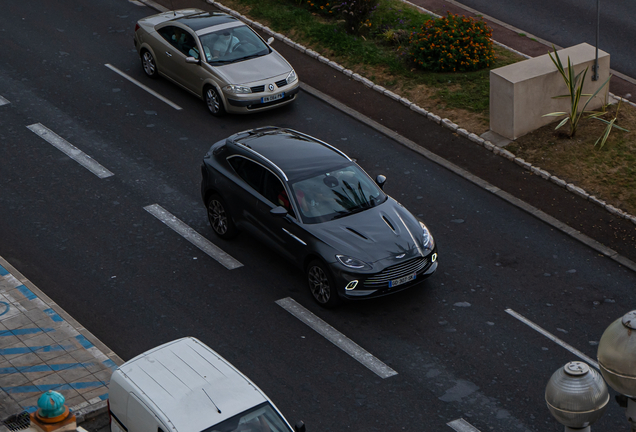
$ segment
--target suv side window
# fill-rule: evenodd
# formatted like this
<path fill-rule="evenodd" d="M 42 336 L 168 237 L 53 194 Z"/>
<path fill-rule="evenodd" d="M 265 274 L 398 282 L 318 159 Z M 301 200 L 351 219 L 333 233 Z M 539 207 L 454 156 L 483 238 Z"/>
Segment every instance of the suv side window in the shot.
<path fill-rule="evenodd" d="M 267 170 L 263 167 L 249 160 L 242 157 L 232 157 L 227 160 L 239 176 L 247 183 L 258 192 L 262 194 L 263 178 L 264 174 Z"/>
<path fill-rule="evenodd" d="M 269 201 L 276 206 L 283 206 L 291 216 L 295 217 L 292 206 L 285 188 L 283 184 L 279 178 L 268 170 L 265 172 L 263 196 Z"/>

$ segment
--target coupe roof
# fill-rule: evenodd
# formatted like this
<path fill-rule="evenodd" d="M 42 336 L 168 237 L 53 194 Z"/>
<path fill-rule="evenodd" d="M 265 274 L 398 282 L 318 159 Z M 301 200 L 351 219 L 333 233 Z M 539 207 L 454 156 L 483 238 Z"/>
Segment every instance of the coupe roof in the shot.
<path fill-rule="evenodd" d="M 189 27 L 195 32 L 202 29 L 216 26 L 225 23 L 238 21 L 236 18 L 224 13 L 206 12 L 201 11 L 193 14 L 180 17 L 174 20 Z"/>
<path fill-rule="evenodd" d="M 269 127 L 254 130 L 239 134 L 233 141 L 241 144 L 258 153 L 276 165 L 285 173 L 289 180 L 293 180 L 304 177 L 313 173 L 328 170 L 352 162 L 347 156 L 334 147 L 293 130 Z"/>

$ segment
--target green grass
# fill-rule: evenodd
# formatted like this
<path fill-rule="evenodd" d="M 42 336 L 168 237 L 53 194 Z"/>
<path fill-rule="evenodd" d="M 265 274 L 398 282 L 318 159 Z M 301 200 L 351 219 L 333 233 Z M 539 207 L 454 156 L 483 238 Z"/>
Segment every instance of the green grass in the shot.
<path fill-rule="evenodd" d="M 228 5 L 240 5 L 249 8 L 249 16 L 260 21 L 266 21 L 268 26 L 277 32 L 289 35 L 298 42 L 306 45 L 350 69 L 367 70 L 372 69 L 368 76 L 376 76 L 381 69 L 385 76 L 392 76 L 379 84 L 388 88 L 399 84 L 408 90 L 422 84 L 437 89 L 437 97 L 449 108 L 461 108 L 488 116 L 489 98 L 489 70 L 485 70 L 467 73 L 438 73 L 422 71 L 409 64 L 405 51 L 409 32 L 419 28 L 431 17 L 401 2 L 394 0 L 381 0 L 371 19 L 372 27 L 366 35 L 356 36 L 346 33 L 341 23 L 330 16 L 314 13 L 297 0 L 229 0 Z M 497 59 L 492 68 L 497 68 L 522 59 L 496 46 Z M 403 37 L 401 41 L 391 41 L 383 34 L 389 29 L 402 32 Z"/>

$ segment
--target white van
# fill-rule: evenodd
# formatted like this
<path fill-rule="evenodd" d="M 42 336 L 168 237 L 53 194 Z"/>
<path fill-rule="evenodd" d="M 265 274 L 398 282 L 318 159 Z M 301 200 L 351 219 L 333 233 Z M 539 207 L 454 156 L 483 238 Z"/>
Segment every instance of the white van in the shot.
<path fill-rule="evenodd" d="M 292 428 L 272 402 L 255 384 L 210 348 L 195 338 L 187 337 L 162 345 L 144 353 L 123 364 L 113 372 L 109 387 L 109 410 L 112 432 L 293 432 Z M 300 421 L 293 430 L 304 432 L 304 424 Z"/>

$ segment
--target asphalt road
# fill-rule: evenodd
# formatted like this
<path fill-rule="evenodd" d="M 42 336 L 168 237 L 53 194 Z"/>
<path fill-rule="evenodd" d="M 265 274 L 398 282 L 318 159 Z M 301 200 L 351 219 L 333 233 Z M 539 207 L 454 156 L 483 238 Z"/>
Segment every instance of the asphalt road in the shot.
<path fill-rule="evenodd" d="M 145 79 L 131 41 L 136 20 L 154 11 L 125 1 L 35 1 L 8 4 L 0 19 L 0 32 L 6 36 L 0 59 L 0 95 L 10 102 L 0 108 L 0 254 L 125 360 L 161 343 L 187 335 L 198 337 L 243 371 L 269 395 L 292 423 L 302 418 L 311 430 L 451 431 L 446 423 L 463 417 L 481 431 L 542 431 L 563 429 L 549 415 L 543 398 L 546 382 L 557 368 L 577 358 L 506 312 L 513 309 L 594 359 L 601 332 L 635 303 L 634 274 L 502 200 L 416 154 L 304 92 L 293 106 L 254 116 L 209 117 L 202 102 L 164 80 Z M 372 175 L 387 175 L 386 191 L 427 222 L 439 244 L 440 265 L 437 275 L 412 290 L 382 299 L 346 305 L 336 310 L 322 310 L 312 302 L 301 273 L 245 234 L 230 242 L 218 240 L 209 228 L 199 194 L 199 164 L 211 143 L 240 130 L 271 124 L 294 128 L 326 140 L 349 154 Z M 381 378 L 281 308 L 275 301 L 291 297 L 398 373 L 388 378 Z M 227 270 L 143 209 L 157 203 L 244 264 L 236 270 Z M 115 175 L 101 179 L 26 128 L 39 123 L 71 143 Z M 628 430 L 621 410 L 613 403 L 594 431 Z M 178 111 L 104 66 L 108 63 L 184 108 Z M 424 126 L 425 136 L 450 146 L 458 138 L 430 121 Z"/>
<path fill-rule="evenodd" d="M 599 37 L 599 48 L 609 53 L 611 57 L 611 68 L 631 77 L 636 77 L 636 62 L 633 56 L 633 42 L 636 38 L 636 29 L 633 18 L 636 14 L 636 3 L 626 0 L 611 1 L 593 0 L 561 0 L 557 1 L 543 0 L 528 1 L 520 0 L 458 0 L 457 2 L 546 40 L 563 47 L 568 47 L 584 42 L 596 46 L 597 24 L 597 3 L 600 4 Z"/>

